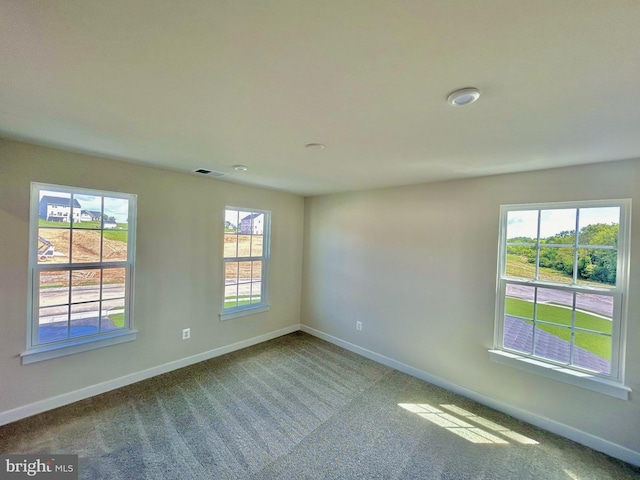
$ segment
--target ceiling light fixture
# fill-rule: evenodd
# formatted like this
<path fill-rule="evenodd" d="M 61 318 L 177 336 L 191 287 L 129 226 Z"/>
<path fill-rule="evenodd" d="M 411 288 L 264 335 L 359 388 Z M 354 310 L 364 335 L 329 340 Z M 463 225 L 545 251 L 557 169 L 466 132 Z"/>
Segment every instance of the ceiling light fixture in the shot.
<path fill-rule="evenodd" d="M 244 165 L 239 165 L 239 164 L 237 165 L 233 165 L 233 169 L 240 172 L 243 172 L 248 170 L 248 167 Z"/>
<path fill-rule="evenodd" d="M 326 147 L 325 146 L 324 144 L 316 143 L 310 143 L 305 145 L 305 148 L 311 150 L 317 151 L 322 150 Z"/>
<path fill-rule="evenodd" d="M 478 99 L 480 95 L 480 91 L 475 88 L 463 88 L 453 92 L 448 96 L 447 100 L 450 105 L 457 106 L 465 106 L 470 104 L 474 102 Z"/>

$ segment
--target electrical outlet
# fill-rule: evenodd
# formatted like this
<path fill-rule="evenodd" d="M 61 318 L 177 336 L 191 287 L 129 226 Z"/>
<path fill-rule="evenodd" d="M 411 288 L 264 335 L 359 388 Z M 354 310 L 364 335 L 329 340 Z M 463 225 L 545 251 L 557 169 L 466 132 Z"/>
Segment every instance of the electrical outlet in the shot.
<path fill-rule="evenodd" d="M 362 322 L 360 321 L 356 321 L 356 330 L 361 331 L 362 331 Z"/>
<path fill-rule="evenodd" d="M 185 340 L 190 338 L 190 328 L 186 328 L 182 330 L 182 339 Z"/>

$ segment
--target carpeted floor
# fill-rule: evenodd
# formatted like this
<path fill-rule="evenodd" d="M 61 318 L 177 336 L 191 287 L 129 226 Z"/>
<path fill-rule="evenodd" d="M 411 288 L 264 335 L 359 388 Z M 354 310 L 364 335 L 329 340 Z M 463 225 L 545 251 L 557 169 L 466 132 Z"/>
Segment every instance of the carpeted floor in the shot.
<path fill-rule="evenodd" d="M 301 332 L 295 333 L 14 423 L 0 428 L 0 453 L 72 453 L 80 455 L 80 478 L 89 479 L 452 479 L 620 480 L 640 478 L 640 469 L 531 426 L 459 396 L 369 360 Z"/>

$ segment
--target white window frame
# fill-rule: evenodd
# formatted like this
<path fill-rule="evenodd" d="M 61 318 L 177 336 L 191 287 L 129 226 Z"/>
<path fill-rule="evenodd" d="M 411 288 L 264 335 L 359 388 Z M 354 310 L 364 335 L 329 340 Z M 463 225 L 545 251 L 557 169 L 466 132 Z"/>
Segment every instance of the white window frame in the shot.
<path fill-rule="evenodd" d="M 252 214 L 263 214 L 263 235 L 262 256 L 234 257 L 225 257 L 223 244 L 223 283 L 222 310 L 218 317 L 223 321 L 254 314 L 265 312 L 270 310 L 270 305 L 268 301 L 268 293 L 270 261 L 271 219 L 271 211 L 252 208 L 229 206 L 225 206 L 225 213 L 230 210 L 240 212 L 249 212 Z M 225 308 L 226 282 L 226 264 L 232 262 L 242 262 L 244 261 L 261 261 L 261 289 L 260 302 L 246 305 Z M 240 221 L 236 227 L 240 229 Z M 223 229 L 223 242 L 225 233 Z"/>
<path fill-rule="evenodd" d="M 618 398 L 628 400 L 631 389 L 624 385 L 624 365 L 626 346 L 626 329 L 629 269 L 630 261 L 631 199 L 616 199 L 604 200 L 506 205 L 500 207 L 500 220 L 494 338 L 494 347 L 489 352 L 491 360 L 496 362 Z M 512 211 L 587 208 L 593 207 L 620 207 L 620 215 L 618 237 L 616 283 L 615 287 L 601 287 L 575 283 L 575 276 L 572 284 L 541 280 L 506 276 L 507 229 L 507 214 Z M 609 295 L 613 297 L 612 341 L 611 352 L 611 369 L 610 376 L 580 368 L 574 365 L 568 365 L 541 357 L 512 350 L 503 345 L 506 288 L 508 284 L 547 288 L 571 292 Z M 574 244 L 577 249 L 578 236 L 576 231 Z M 536 250 L 541 245 L 537 241 Z"/>
<path fill-rule="evenodd" d="M 135 259 L 136 208 L 137 196 L 132 194 L 50 184 L 31 182 L 30 213 L 29 252 L 28 267 L 29 271 L 27 337 L 26 350 L 21 353 L 22 364 L 28 364 L 135 340 L 138 332 L 134 329 L 133 316 L 133 294 Z M 72 244 L 70 239 L 69 263 L 38 263 L 39 209 L 39 194 L 41 190 L 70 194 L 87 195 L 124 199 L 128 200 L 128 218 L 127 261 L 104 261 L 80 263 L 72 263 Z M 71 272 L 75 270 L 109 268 L 124 267 L 126 272 L 124 298 L 124 328 L 69 338 L 49 343 L 38 343 L 40 287 L 40 271 L 60 271 Z M 70 298 L 69 305 L 73 305 Z"/>

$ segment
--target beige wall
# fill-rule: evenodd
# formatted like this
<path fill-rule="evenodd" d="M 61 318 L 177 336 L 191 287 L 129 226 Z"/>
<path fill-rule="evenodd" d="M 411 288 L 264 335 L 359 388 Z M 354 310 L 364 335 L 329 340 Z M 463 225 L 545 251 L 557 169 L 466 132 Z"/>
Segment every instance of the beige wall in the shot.
<path fill-rule="evenodd" d="M 304 258 L 302 324 L 428 373 L 496 401 L 596 436 L 640 453 L 640 304 L 640 175 L 640 160 L 588 166 L 307 198 L 305 202 L 305 254 Z M 499 211 L 500 204 L 619 198 L 633 198 L 632 250 L 626 367 L 626 384 L 634 390 L 630 401 L 624 401 L 490 362 L 487 351 L 493 342 Z M 364 322 L 360 333 L 355 328 L 356 320 Z"/>
<path fill-rule="evenodd" d="M 0 140 L 0 327 L 0 413 L 9 410 L 117 378 L 299 324 L 302 250 L 303 197 L 131 164 L 4 140 Z M 21 365 L 19 356 L 26 344 L 28 230 L 30 181 L 135 193 L 138 197 L 137 253 L 134 320 L 139 333 L 136 341 L 29 365 Z M 222 237 L 225 205 L 272 210 L 272 238 L 269 300 L 272 306 L 270 312 L 219 322 L 222 296 Z M 191 327 L 191 340 L 182 341 L 180 333 L 184 327 Z"/>
<path fill-rule="evenodd" d="M 640 161 L 633 161 L 308 198 L 141 166 L 0 139 L 0 413 L 199 354 L 300 323 L 300 304 L 302 296 L 302 324 L 401 362 L 502 403 L 563 424 L 638 452 L 640 407 L 640 297 L 634 295 L 640 287 Z M 626 384 L 634 390 L 630 401 L 623 401 L 490 362 L 486 350 L 492 346 L 494 313 L 498 218 L 499 204 L 631 197 L 634 201 Z M 137 193 L 138 199 L 137 262 L 134 316 L 139 333 L 137 341 L 24 366 L 20 364 L 19 354 L 26 346 L 27 278 L 29 187 L 31 181 Z M 222 293 L 221 238 L 224 206 L 228 204 L 272 210 L 271 312 L 219 322 Z M 192 340 L 180 341 L 181 329 L 191 327 Z M 355 330 L 356 319 L 365 323 L 362 333 Z"/>

